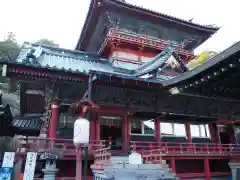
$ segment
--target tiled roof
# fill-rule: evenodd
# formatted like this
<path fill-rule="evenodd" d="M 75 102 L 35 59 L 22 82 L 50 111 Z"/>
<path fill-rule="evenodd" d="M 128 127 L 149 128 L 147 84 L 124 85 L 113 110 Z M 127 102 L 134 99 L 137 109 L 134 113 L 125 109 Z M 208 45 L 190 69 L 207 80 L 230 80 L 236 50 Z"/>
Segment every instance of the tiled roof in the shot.
<path fill-rule="evenodd" d="M 166 47 L 161 53 L 156 56 L 153 60 L 146 63 L 142 65 L 142 66 L 135 70 L 135 74 L 133 75 L 137 76 L 140 76 L 148 73 L 159 68 L 169 59 L 173 52 L 173 49 L 168 47 Z"/>
<path fill-rule="evenodd" d="M 157 12 L 152 10 L 135 5 L 132 4 L 125 1 L 113 0 L 105 0 L 109 3 L 114 4 L 118 6 L 125 7 L 129 9 L 135 10 L 137 12 L 151 14 L 151 15 L 156 17 L 156 16 L 163 19 L 167 19 L 170 21 L 176 22 L 182 24 L 189 26 L 197 27 L 203 29 L 211 31 L 214 31 L 212 32 L 219 30 L 219 27 L 218 27 L 214 25 L 204 25 L 189 21 L 184 20 L 170 15 L 165 15 L 167 14 Z M 99 8 L 94 8 L 94 6 L 99 6 L 99 3 L 101 4 L 101 2 L 95 2 L 97 1 L 95 0 L 90 0 L 90 4 L 88 10 L 88 11 L 84 24 L 83 28 L 76 46 L 76 49 L 79 49 L 81 45 L 82 41 L 84 37 L 85 32 L 89 23 L 90 22 L 92 17 L 90 16 L 92 15 L 94 10 L 98 9 Z"/>
<path fill-rule="evenodd" d="M 137 5 L 134 5 L 126 1 L 112 0 L 108 0 L 106 1 L 112 2 L 117 4 L 121 4 L 126 5 L 131 8 L 135 8 L 139 10 L 144 12 L 149 13 L 149 12 L 154 14 L 157 15 L 161 16 L 165 18 L 168 18 L 170 20 L 181 22 L 191 25 L 193 25 L 208 29 L 217 30 L 220 28 L 214 25 L 205 25 L 193 22 L 188 21 L 177 17 L 173 16 L 158 12 L 154 11 L 150 9 L 145 8 Z"/>
<path fill-rule="evenodd" d="M 151 61 L 142 65 L 139 68 L 131 70 L 119 68 L 115 66 L 107 59 L 103 59 L 96 55 L 79 51 L 70 50 L 59 48 L 47 46 L 40 46 L 36 44 L 24 43 L 21 51 L 15 63 L 27 66 L 61 71 L 64 72 L 87 74 L 92 73 L 103 75 L 121 77 L 119 78 L 150 82 L 159 83 L 164 80 L 171 78 L 162 74 L 160 76 L 148 78 L 139 76 L 145 75 L 161 68 L 166 62 L 174 51 L 170 48 L 166 48 L 167 52 L 164 51 L 158 55 Z"/>
<path fill-rule="evenodd" d="M 103 71 L 108 72 L 110 73 L 114 71 L 110 63 L 106 60 L 101 59 L 100 57 L 92 54 L 64 49 L 47 46 L 42 46 L 41 44 L 42 51 L 40 57 L 35 60 L 29 61 L 28 62 L 27 55 L 32 51 L 30 50 L 34 50 L 40 46 L 35 44 L 24 43 L 22 50 L 19 55 L 17 59 L 17 63 L 36 66 L 67 71 L 76 72 L 87 73 L 91 70 L 98 71 Z"/>
<path fill-rule="evenodd" d="M 39 135 L 42 123 L 41 117 L 39 116 L 26 116 L 24 117 L 15 117 L 12 123 L 12 126 L 14 129 L 15 134 L 26 135 Z"/>

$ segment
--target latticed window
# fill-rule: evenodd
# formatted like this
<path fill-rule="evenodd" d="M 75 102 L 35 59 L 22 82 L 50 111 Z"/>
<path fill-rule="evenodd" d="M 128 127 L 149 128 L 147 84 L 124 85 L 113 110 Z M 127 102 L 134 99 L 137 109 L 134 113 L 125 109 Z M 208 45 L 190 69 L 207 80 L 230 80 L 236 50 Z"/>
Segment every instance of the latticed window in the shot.
<path fill-rule="evenodd" d="M 75 120 L 79 117 L 70 115 L 66 114 L 62 114 L 64 113 L 60 114 L 59 121 L 59 128 L 73 128 L 73 127 Z"/>
<path fill-rule="evenodd" d="M 122 117 L 108 116 L 101 116 L 100 125 L 106 126 L 121 127 L 122 125 Z"/>
<path fill-rule="evenodd" d="M 160 123 L 161 135 L 165 135 L 180 136 L 186 136 L 186 131 L 185 124 L 175 123 L 168 123 L 162 122 Z"/>
<path fill-rule="evenodd" d="M 209 126 L 206 124 L 202 124 L 200 125 L 190 125 L 191 131 L 191 136 L 193 137 L 197 137 L 210 138 Z"/>
<path fill-rule="evenodd" d="M 155 130 L 154 121 L 152 120 L 141 120 L 137 119 L 139 120 L 131 120 L 131 134 L 136 135 L 147 135 L 154 136 L 155 134 Z"/>

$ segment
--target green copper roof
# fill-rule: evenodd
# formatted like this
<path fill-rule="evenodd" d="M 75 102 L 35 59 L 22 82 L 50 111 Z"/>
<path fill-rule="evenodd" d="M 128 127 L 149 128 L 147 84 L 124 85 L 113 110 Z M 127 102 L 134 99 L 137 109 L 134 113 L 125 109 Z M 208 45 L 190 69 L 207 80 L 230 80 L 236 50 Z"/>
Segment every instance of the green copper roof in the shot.
<path fill-rule="evenodd" d="M 152 60 L 134 69 L 130 70 L 123 67 L 128 65 L 128 63 L 121 67 L 116 66 L 113 62 L 117 61 L 118 63 L 122 63 L 121 61 L 115 60 L 102 59 L 97 55 L 89 53 L 53 47 L 27 43 L 24 43 L 21 51 L 16 61 L 17 62 L 7 62 L 10 64 L 19 64 L 28 67 L 33 67 L 72 73 L 79 73 L 88 75 L 89 73 L 102 75 L 113 76 L 125 79 L 129 79 L 142 81 L 159 83 L 164 80 L 171 78 L 171 76 L 166 76 L 164 73 L 156 75 L 159 70 L 163 70 L 170 57 L 174 56 L 174 50 L 170 47 L 166 47 L 165 50 L 158 55 Z M 184 72 L 188 69 L 180 67 L 183 70 L 180 72 Z M 2 64 L 6 61 L 1 61 Z"/>

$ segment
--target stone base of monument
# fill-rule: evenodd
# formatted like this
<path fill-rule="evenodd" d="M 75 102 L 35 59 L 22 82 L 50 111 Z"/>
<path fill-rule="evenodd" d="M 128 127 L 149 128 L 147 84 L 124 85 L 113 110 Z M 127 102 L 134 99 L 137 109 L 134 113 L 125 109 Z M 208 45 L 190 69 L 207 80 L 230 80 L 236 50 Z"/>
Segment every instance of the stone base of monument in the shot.
<path fill-rule="evenodd" d="M 173 180 L 177 179 L 175 174 L 171 172 L 170 168 L 165 167 L 160 164 L 141 164 L 137 165 L 133 164 L 117 164 L 119 165 L 114 165 L 105 167 L 104 172 L 107 178 L 107 179 L 122 180 L 150 180 L 148 179 L 155 180 L 163 180 L 161 179 L 169 180 Z"/>
<path fill-rule="evenodd" d="M 180 178 L 177 178 L 175 173 L 173 173 L 167 164 L 129 164 L 129 157 L 127 156 L 112 156 L 109 163 L 104 166 L 104 170 L 93 170 L 94 175 L 94 179 L 99 180 L 150 180 L 177 180 Z"/>
<path fill-rule="evenodd" d="M 240 178 L 240 163 L 239 162 L 233 163 L 235 162 L 230 162 L 229 165 L 231 169 L 232 173 L 232 180 L 239 180 Z"/>

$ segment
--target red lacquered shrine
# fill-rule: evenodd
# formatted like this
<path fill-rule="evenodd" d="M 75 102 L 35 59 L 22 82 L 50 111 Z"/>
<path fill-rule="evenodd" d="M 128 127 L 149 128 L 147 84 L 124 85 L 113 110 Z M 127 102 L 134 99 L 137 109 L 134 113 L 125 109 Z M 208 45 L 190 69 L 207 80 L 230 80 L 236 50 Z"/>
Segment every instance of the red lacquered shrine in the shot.
<path fill-rule="evenodd" d="M 208 180 L 214 177 L 219 178 L 227 177 L 231 172 L 228 163 L 237 159 L 232 155 L 237 153 L 238 136 L 237 132 L 240 116 L 239 88 L 237 84 L 239 64 L 240 44 L 236 44 L 217 55 L 202 65 L 190 71 L 186 65 L 194 57 L 193 50 L 216 32 L 219 28 L 209 25 L 205 26 L 135 6 L 123 1 L 111 0 L 91 0 L 89 10 L 79 39 L 75 50 L 70 50 L 28 43 L 24 43 L 21 51 L 16 62 L 1 61 L 3 68 L 2 74 L 20 82 L 20 106 L 21 116 L 13 120 L 18 123 L 13 124 L 20 134 L 26 135 L 27 139 L 22 139 L 23 148 L 19 152 L 33 149 L 40 150 L 39 141 L 43 139 L 46 144 L 50 140 L 55 141 L 55 148 L 63 154 L 63 158 L 57 161 L 58 177 L 74 177 L 76 159 L 74 147 L 72 143 L 73 133 L 73 122 L 80 116 L 87 117 L 90 122 L 90 144 L 95 148 L 90 149 L 89 165 L 94 164 L 94 157 L 92 156 L 99 144 L 111 144 L 110 148 L 97 151 L 103 156 L 122 155 L 135 151 L 146 155 L 147 160 L 157 164 L 159 153 L 165 154 L 162 157 L 179 178 L 187 179 L 204 178 Z M 91 170 L 89 166 L 88 177 L 92 176 Z"/>

